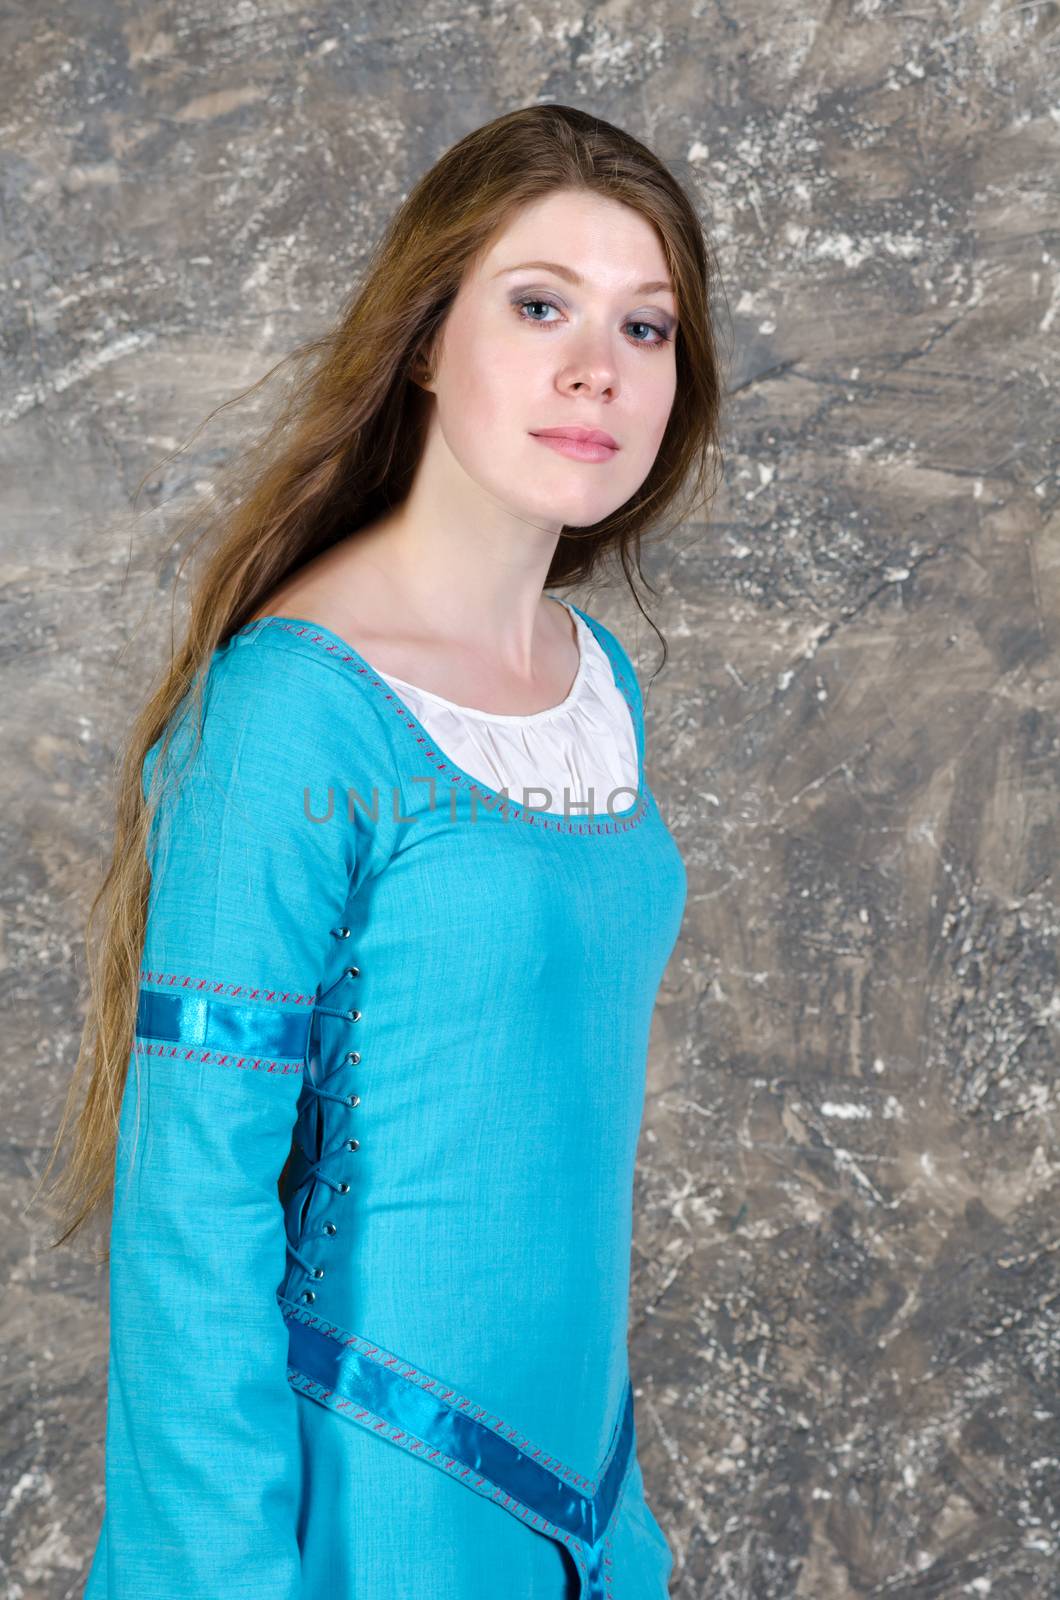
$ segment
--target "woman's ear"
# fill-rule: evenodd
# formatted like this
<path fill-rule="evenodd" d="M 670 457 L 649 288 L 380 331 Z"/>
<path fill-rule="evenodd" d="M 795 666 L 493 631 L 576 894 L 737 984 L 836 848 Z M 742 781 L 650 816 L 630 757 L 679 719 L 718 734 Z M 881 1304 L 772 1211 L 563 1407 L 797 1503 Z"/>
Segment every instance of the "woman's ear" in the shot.
<path fill-rule="evenodd" d="M 429 354 L 421 350 L 414 358 L 410 372 L 411 379 L 419 386 L 430 392 L 434 374 L 432 361 Z"/>

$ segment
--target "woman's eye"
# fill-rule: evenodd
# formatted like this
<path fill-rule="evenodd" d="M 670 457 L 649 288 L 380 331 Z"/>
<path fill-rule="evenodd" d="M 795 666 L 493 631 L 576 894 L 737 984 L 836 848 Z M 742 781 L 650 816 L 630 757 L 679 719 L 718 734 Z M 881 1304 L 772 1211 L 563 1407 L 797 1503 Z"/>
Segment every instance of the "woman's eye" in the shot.
<path fill-rule="evenodd" d="M 533 308 L 560 311 L 554 302 L 538 297 L 527 296 L 515 301 L 514 306 L 521 321 L 534 323 L 544 327 L 554 327 L 558 323 L 527 313 Z M 670 337 L 665 328 L 640 319 L 634 319 L 625 324 L 629 328 L 646 330 L 657 335 L 655 340 L 640 337 L 632 338 L 630 342 L 649 348 L 660 348 L 670 342 Z"/>
<path fill-rule="evenodd" d="M 534 299 L 525 299 L 517 302 L 518 306 L 528 309 L 532 307 L 544 307 L 550 309 L 558 310 L 552 302 Z M 534 317 L 529 317 L 522 320 L 536 321 L 540 319 Z"/>
<path fill-rule="evenodd" d="M 638 320 L 628 323 L 627 326 L 646 329 L 658 335 L 658 344 L 664 344 L 670 341 L 666 330 L 654 324 Z M 648 343 L 649 341 L 642 339 L 633 341 L 639 343 Z"/>

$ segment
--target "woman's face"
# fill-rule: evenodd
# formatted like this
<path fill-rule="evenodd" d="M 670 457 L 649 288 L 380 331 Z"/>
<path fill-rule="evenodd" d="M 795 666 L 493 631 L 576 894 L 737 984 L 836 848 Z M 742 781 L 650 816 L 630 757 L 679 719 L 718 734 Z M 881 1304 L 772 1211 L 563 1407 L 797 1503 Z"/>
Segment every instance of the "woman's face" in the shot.
<path fill-rule="evenodd" d="M 521 517 L 552 530 L 594 524 L 626 502 L 649 474 L 665 431 L 675 391 L 676 304 L 664 254 L 654 227 L 640 213 L 614 200 L 564 189 L 523 207 L 466 274 L 441 330 L 427 387 L 436 395 L 432 430 L 437 426 L 456 465 L 490 497 Z M 579 427 L 606 431 L 618 446 L 596 461 L 565 454 L 535 436 L 542 430 Z"/>

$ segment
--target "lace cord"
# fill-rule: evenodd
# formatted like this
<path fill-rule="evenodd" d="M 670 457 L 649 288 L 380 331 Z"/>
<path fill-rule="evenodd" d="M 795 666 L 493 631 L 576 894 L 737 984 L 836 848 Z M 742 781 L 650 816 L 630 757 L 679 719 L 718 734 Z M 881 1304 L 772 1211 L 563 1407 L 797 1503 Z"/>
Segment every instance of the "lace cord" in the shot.
<path fill-rule="evenodd" d="M 359 1140 L 345 1136 L 341 1142 L 309 1165 L 290 1195 L 292 1199 L 307 1185 L 317 1180 L 324 1182 L 337 1193 L 346 1194 L 351 1190 L 349 1182 L 335 1177 L 324 1169 L 335 1157 L 359 1148 Z M 352 1108 L 360 1104 L 360 1096 L 355 1092 L 339 1093 L 314 1082 L 308 1070 L 303 1077 L 302 1090 L 317 1097 L 317 1106 L 323 1099 Z M 308 1277 L 318 1280 L 326 1274 L 324 1267 L 313 1261 L 286 1235 L 286 1250 Z M 349 1022 L 357 1022 L 361 1016 L 360 1010 L 353 1008 L 337 1008 L 319 1004 L 315 1005 L 310 1040 L 314 1038 L 317 1019 L 323 1016 L 331 1016 Z M 352 1050 L 345 1053 L 340 1063 L 331 1069 L 324 1079 L 325 1085 L 343 1066 L 360 1061 L 360 1053 Z M 359 969 L 352 965 L 342 976 L 351 978 L 359 975 Z M 340 939 L 350 936 L 347 928 L 333 930 Z M 316 1299 L 312 1290 L 305 1290 L 301 1296 L 305 1300 Z M 295 1144 L 304 1157 L 309 1154 L 296 1138 Z"/>

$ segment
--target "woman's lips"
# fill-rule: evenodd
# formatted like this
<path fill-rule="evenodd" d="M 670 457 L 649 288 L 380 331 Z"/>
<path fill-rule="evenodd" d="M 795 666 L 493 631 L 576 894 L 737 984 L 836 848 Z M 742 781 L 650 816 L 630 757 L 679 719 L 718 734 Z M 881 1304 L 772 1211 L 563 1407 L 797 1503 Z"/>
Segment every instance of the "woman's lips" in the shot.
<path fill-rule="evenodd" d="M 571 458 L 591 463 L 598 463 L 611 460 L 617 453 L 617 448 L 597 442 L 582 440 L 565 435 L 540 433 L 531 435 L 542 443 Z"/>

